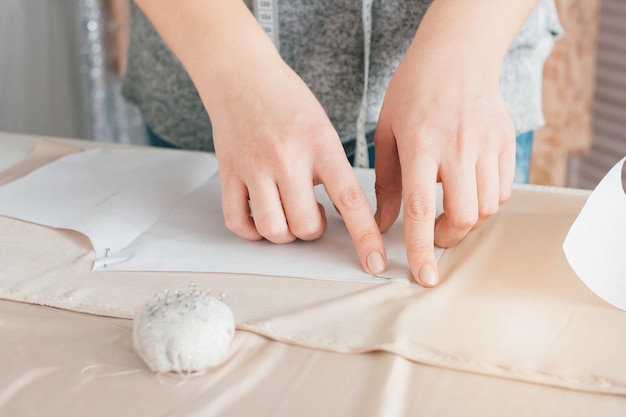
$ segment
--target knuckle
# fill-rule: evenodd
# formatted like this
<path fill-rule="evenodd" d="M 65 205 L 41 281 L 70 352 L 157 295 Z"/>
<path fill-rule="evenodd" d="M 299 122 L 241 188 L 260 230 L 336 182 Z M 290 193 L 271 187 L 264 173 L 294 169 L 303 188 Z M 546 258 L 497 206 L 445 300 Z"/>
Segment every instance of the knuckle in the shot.
<path fill-rule="evenodd" d="M 272 238 L 266 238 L 269 240 L 273 243 L 278 244 L 285 244 L 293 242 L 297 239 L 294 235 L 288 233 L 283 235 L 274 237 Z"/>
<path fill-rule="evenodd" d="M 434 153 L 435 149 L 435 144 L 428 138 L 432 138 L 436 133 L 433 129 L 423 124 L 418 125 L 418 126 L 411 130 L 409 141 L 413 150 L 416 155 L 425 155 Z"/>
<path fill-rule="evenodd" d="M 435 240 L 435 243 L 438 247 L 446 249 L 454 246 L 465 236 L 447 236 L 443 237 L 437 236 Z"/>
<path fill-rule="evenodd" d="M 264 163 L 267 164 L 269 160 L 274 171 L 283 172 L 289 172 L 293 168 L 292 163 L 298 159 L 291 155 L 288 147 L 275 144 L 272 146 L 268 147 L 261 159 L 260 163 Z"/>
<path fill-rule="evenodd" d="M 292 168 L 292 162 L 298 160 L 296 154 L 294 156 L 293 147 L 287 146 L 287 141 L 282 137 L 278 135 L 263 135 L 258 137 L 257 144 L 263 144 L 263 147 L 255 146 L 242 150 L 235 162 L 239 174 L 246 177 L 258 177 L 259 167 L 268 166 L 269 161 L 274 171 L 284 172 Z"/>
<path fill-rule="evenodd" d="M 285 225 L 284 225 L 279 222 L 271 220 L 261 220 L 259 221 L 255 220 L 255 225 L 259 234 L 260 234 L 269 240 L 276 243 L 283 243 L 285 240 L 284 236 L 289 234 Z"/>
<path fill-rule="evenodd" d="M 345 152 L 339 152 L 341 149 L 341 142 L 335 130 L 325 125 L 321 126 L 316 125 L 308 129 L 307 132 L 313 137 L 317 138 L 315 152 L 317 157 L 323 160 L 334 160 L 338 158 L 345 158 Z"/>
<path fill-rule="evenodd" d="M 468 229 L 461 231 L 449 228 L 450 227 L 442 227 L 435 230 L 434 243 L 437 246 L 443 248 L 449 248 L 454 246 L 462 240 L 466 236 L 470 229 Z"/>
<path fill-rule="evenodd" d="M 418 195 L 414 195 L 407 198 L 405 205 L 405 215 L 408 220 L 416 222 L 422 222 L 425 220 L 432 218 L 434 219 L 435 209 L 434 205 L 429 204 L 428 200 L 423 197 Z"/>
<path fill-rule="evenodd" d="M 292 223 L 290 229 L 294 235 L 303 240 L 314 240 L 320 238 L 323 234 L 325 230 L 321 222 L 315 221 L 300 220 Z"/>
<path fill-rule="evenodd" d="M 473 211 L 465 210 L 454 213 L 449 216 L 450 222 L 453 229 L 462 230 L 466 230 L 470 229 L 477 223 L 478 219 L 478 215 Z"/>
<path fill-rule="evenodd" d="M 499 209 L 499 205 L 492 202 L 488 202 L 490 203 L 485 203 L 480 207 L 479 212 L 479 218 L 481 219 L 485 219 L 491 217 L 496 214 Z"/>
<path fill-rule="evenodd" d="M 254 171 L 254 167 L 259 167 L 263 161 L 263 157 L 259 153 L 257 149 L 249 148 L 242 150 L 237 160 L 232 160 L 233 166 L 233 171 L 239 175 L 247 176 Z"/>
<path fill-rule="evenodd" d="M 360 247 L 371 247 L 376 245 L 379 239 L 380 234 L 378 232 L 370 231 L 366 231 L 361 233 L 360 233 L 357 238 L 357 242 Z"/>
<path fill-rule="evenodd" d="M 429 258 L 428 254 L 434 250 L 434 243 L 429 243 L 422 241 L 417 241 L 413 242 L 407 242 L 406 247 L 406 251 L 408 259 L 427 259 Z"/>
<path fill-rule="evenodd" d="M 356 185 L 351 185 L 343 188 L 339 193 L 338 198 L 340 212 L 344 209 L 350 211 L 355 211 L 360 209 L 364 206 L 369 204 L 360 186 Z"/>
<path fill-rule="evenodd" d="M 459 128 L 455 133 L 454 138 L 454 149 L 458 155 L 462 155 L 465 154 L 465 150 L 467 146 L 468 139 L 467 134 L 463 129 Z"/>
<path fill-rule="evenodd" d="M 227 229 L 234 233 L 239 235 L 244 231 L 246 222 L 239 216 L 232 214 L 224 214 L 225 225 Z"/>
<path fill-rule="evenodd" d="M 510 200 L 511 196 L 512 193 L 510 188 L 507 189 L 502 191 L 500 195 L 500 199 L 499 202 L 501 206 L 503 204 Z"/>
<path fill-rule="evenodd" d="M 307 131 L 311 132 L 314 137 L 320 138 L 322 143 L 328 146 L 331 146 L 337 143 L 338 136 L 334 128 L 330 125 L 326 123 L 316 124 Z"/>

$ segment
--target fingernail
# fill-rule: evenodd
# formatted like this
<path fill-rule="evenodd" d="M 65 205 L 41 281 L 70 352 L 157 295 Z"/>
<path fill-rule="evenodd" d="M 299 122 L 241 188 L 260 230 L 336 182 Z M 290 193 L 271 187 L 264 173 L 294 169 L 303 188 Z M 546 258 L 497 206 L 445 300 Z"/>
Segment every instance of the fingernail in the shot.
<path fill-rule="evenodd" d="M 383 272 L 385 268 L 384 260 L 382 256 L 379 252 L 373 252 L 368 255 L 366 262 L 367 262 L 367 267 L 370 273 L 374 275 L 378 274 Z"/>
<path fill-rule="evenodd" d="M 429 264 L 424 264 L 421 268 L 419 272 L 419 277 L 421 282 L 425 285 L 431 287 L 437 285 L 438 281 L 437 275 L 433 266 Z"/>

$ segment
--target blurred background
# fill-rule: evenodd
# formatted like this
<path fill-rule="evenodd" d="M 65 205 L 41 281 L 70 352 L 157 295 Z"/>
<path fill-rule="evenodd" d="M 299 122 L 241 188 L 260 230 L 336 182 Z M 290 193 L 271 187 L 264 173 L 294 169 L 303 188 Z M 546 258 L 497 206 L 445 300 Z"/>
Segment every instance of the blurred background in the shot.
<path fill-rule="evenodd" d="M 120 93 L 125 66 L 130 23 L 129 0 L 0 0 L 0 131 L 125 143 L 146 144 L 146 136 L 139 111 L 124 101 Z M 609 169 L 626 154 L 626 0 L 556 0 L 565 33 L 547 62 L 544 73 L 544 109 L 547 125 L 536 132 L 531 169 L 531 183 L 592 189 Z"/>

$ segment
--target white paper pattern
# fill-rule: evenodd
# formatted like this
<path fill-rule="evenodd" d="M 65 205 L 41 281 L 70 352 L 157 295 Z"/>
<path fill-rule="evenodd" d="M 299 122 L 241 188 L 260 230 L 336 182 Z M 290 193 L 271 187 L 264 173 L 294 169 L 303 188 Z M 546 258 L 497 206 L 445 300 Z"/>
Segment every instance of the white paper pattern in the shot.
<path fill-rule="evenodd" d="M 334 280 L 368 282 L 395 280 L 407 282 L 410 275 L 407 261 L 401 219 L 384 236 L 389 266 L 383 278 L 377 279 L 363 272 L 347 229 L 321 186 L 316 187 L 316 196 L 326 211 L 328 227 L 323 237 L 313 242 L 298 241 L 284 245 L 276 245 L 267 241 L 251 242 L 238 237 L 225 228 L 221 206 L 221 193 L 215 156 L 209 154 L 164 150 L 143 150 L 87 151 L 66 156 L 0 188 L 0 214 L 54 227 L 76 230 L 88 236 L 96 252 L 94 270 L 231 272 Z M 356 169 L 355 172 L 373 207 L 374 203 L 374 171 Z M 438 187 L 438 213 L 441 213 L 441 191 Z M 442 254 L 442 249 L 436 249 L 437 258 Z"/>

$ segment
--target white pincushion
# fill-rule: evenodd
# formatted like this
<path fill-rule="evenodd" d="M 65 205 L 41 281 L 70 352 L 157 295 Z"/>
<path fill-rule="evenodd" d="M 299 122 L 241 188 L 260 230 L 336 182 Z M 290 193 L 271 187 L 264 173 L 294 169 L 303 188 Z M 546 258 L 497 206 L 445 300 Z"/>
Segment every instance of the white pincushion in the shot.
<path fill-rule="evenodd" d="M 146 306 L 135 316 L 133 338 L 136 350 L 153 372 L 172 372 L 184 373 L 201 372 L 212 366 L 219 364 L 226 356 L 234 334 L 235 322 L 232 312 L 226 304 L 204 292 L 193 289 L 188 293 L 167 294 Z"/>

